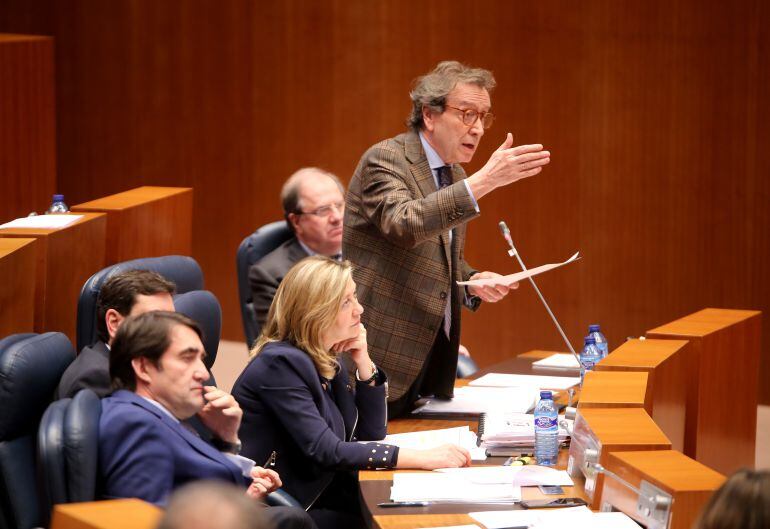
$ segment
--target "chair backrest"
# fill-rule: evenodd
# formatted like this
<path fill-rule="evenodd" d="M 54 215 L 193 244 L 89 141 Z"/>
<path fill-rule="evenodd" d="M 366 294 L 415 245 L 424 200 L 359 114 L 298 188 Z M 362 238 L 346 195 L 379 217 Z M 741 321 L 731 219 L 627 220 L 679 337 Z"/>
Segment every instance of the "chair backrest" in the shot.
<path fill-rule="evenodd" d="M 457 365 L 456 378 L 468 378 L 477 372 L 479 368 L 475 361 L 471 357 L 462 355 L 458 355 L 458 361 Z"/>
<path fill-rule="evenodd" d="M 74 349 L 66 336 L 60 333 L 13 335 L 0 340 L 0 400 L 2 407 L 0 418 L 0 506 L 3 522 L 7 527 L 30 528 L 44 524 L 46 510 L 40 502 L 36 469 L 36 436 L 41 417 L 51 401 L 62 374 L 75 357 Z"/>
<path fill-rule="evenodd" d="M 96 305 L 99 292 L 103 283 L 110 277 L 115 274 L 123 271 L 140 269 L 154 271 L 176 284 L 176 292 L 179 294 L 204 288 L 203 274 L 198 264 L 192 257 L 173 255 L 160 257 L 137 259 L 120 263 L 104 268 L 90 277 L 83 286 L 78 300 L 77 319 L 77 351 L 81 351 L 85 347 L 93 344 L 97 339 Z"/>
<path fill-rule="evenodd" d="M 221 326 L 222 318 L 221 307 L 216 297 L 210 291 L 196 290 L 174 296 L 174 305 L 176 311 L 185 315 L 197 322 L 203 332 L 205 350 L 207 355 L 204 361 L 207 368 L 211 370 L 217 355 L 221 334 Z"/>
<path fill-rule="evenodd" d="M 277 221 L 262 226 L 242 241 L 237 251 L 236 260 L 239 298 L 244 331 L 247 344 L 250 348 L 259 336 L 260 329 L 253 306 L 251 289 L 248 279 L 249 268 L 256 262 L 292 237 L 293 233 L 284 221 Z"/>
<path fill-rule="evenodd" d="M 94 392 L 88 389 L 82 389 L 71 399 L 62 399 L 51 403 L 43 416 L 38 432 L 38 460 L 44 498 L 48 514 L 54 505 L 65 503 L 91 501 L 96 500 L 98 457 L 98 431 L 101 412 L 101 401 Z"/>

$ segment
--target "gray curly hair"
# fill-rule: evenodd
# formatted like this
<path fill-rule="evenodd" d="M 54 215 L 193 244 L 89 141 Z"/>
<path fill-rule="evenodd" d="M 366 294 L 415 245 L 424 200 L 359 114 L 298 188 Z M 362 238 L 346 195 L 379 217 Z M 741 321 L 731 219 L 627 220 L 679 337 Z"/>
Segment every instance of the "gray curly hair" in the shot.
<path fill-rule="evenodd" d="M 407 121 L 407 126 L 417 133 L 424 128 L 423 113 L 423 108 L 427 107 L 434 112 L 441 113 L 445 110 L 447 96 L 458 83 L 467 83 L 476 85 L 490 92 L 495 88 L 496 82 L 493 75 L 490 71 L 480 68 L 473 68 L 456 61 L 443 61 L 438 64 L 434 70 L 416 79 L 410 95 L 412 102 L 412 111 Z"/>

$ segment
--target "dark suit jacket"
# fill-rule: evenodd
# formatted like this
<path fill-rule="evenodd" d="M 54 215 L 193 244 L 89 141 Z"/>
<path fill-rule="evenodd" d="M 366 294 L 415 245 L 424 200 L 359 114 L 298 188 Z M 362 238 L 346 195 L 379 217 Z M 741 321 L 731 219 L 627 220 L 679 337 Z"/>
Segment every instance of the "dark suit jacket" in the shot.
<path fill-rule="evenodd" d="M 389 468 L 395 465 L 397 454 L 395 447 L 378 443 L 360 444 L 352 441 L 382 439 L 386 433 L 385 373 L 375 386 L 357 383 L 354 390 L 343 367 L 331 381 L 322 378 L 307 353 L 285 342 L 270 343 L 251 361 L 235 383 L 232 393 L 243 409 L 243 419 L 239 433 L 243 446 L 242 454 L 262 464 L 268 459 L 272 451 L 276 452 L 276 468 L 283 482 L 283 488 L 308 509 L 334 478 L 335 471 L 384 467 Z"/>
<path fill-rule="evenodd" d="M 100 397 L 106 397 L 111 391 L 111 382 L 109 372 L 109 350 L 104 342 L 99 341 L 89 347 L 85 347 L 65 371 L 60 381 L 56 394 L 57 399 L 73 397 L 81 389 L 87 388 L 92 390 Z"/>
<path fill-rule="evenodd" d="M 106 498 L 119 498 L 136 497 L 155 504 L 164 505 L 172 491 L 187 482 L 203 479 L 215 479 L 245 486 L 250 481 L 243 477 L 239 467 L 216 449 L 185 428 L 151 403 L 131 391 L 119 390 L 112 395 L 102 400 L 102 413 L 99 425 L 99 482 L 101 494 Z"/>
<path fill-rule="evenodd" d="M 309 256 L 299 243 L 296 237 L 293 237 L 265 256 L 250 267 L 248 277 L 252 292 L 252 301 L 260 329 L 265 324 L 270 306 L 279 285 L 290 268 L 300 260 Z"/>
<path fill-rule="evenodd" d="M 467 176 L 457 163 L 452 167 L 453 184 L 438 191 L 418 135 L 412 131 L 374 145 L 362 157 L 348 188 L 344 221 L 343 255 L 354 264 L 353 273 L 359 301 L 366 308 L 361 318 L 367 329 L 369 352 L 376 364 L 387 370 L 390 378 L 390 400 L 397 400 L 414 384 L 443 323 L 447 298 L 452 302 L 452 333 L 459 337 L 459 314 L 465 295 L 455 281 L 467 280 L 475 271 L 464 262 L 466 223 L 478 215 L 463 180 Z M 457 345 L 450 351 L 440 351 L 441 359 L 430 363 L 441 370 L 438 380 L 438 393 L 452 395 L 457 359 Z M 453 228 L 454 244 L 450 245 L 449 232 Z"/>

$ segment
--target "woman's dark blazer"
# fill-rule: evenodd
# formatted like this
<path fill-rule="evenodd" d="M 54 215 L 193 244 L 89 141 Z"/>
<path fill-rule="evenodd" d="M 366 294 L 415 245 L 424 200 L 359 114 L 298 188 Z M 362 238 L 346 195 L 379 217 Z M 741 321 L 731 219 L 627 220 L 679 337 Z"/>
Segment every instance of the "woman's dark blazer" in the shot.
<path fill-rule="evenodd" d="M 276 452 L 275 470 L 279 473 L 285 490 L 293 496 L 308 510 L 332 480 L 336 471 L 362 469 L 391 468 L 395 465 L 398 448 L 380 443 L 360 444 L 354 441 L 381 440 L 386 434 L 386 376 L 381 371 L 374 386 L 358 382 L 352 387 L 344 363 L 331 382 L 321 377 L 308 354 L 286 342 L 274 342 L 264 346 L 262 350 L 247 366 L 236 382 L 232 393 L 244 412 L 239 434 L 243 446 L 242 455 L 255 460 L 258 465 L 264 465 L 272 452 Z"/>

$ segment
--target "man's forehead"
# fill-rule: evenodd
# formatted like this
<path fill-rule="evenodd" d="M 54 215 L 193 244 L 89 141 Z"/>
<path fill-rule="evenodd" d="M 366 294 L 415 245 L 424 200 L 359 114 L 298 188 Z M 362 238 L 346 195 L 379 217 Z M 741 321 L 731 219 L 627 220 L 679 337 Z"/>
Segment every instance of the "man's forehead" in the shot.
<path fill-rule="evenodd" d="M 200 338 L 194 330 L 185 325 L 177 324 L 172 327 L 171 332 L 169 348 L 165 351 L 164 355 L 169 353 L 174 354 L 181 354 L 188 351 L 197 352 L 204 352 L 204 347 Z"/>
<path fill-rule="evenodd" d="M 463 108 L 470 106 L 487 110 L 491 107 L 491 99 L 488 91 L 484 88 L 473 84 L 465 83 L 459 83 L 448 93 L 447 100 L 453 104 L 463 106 Z"/>

